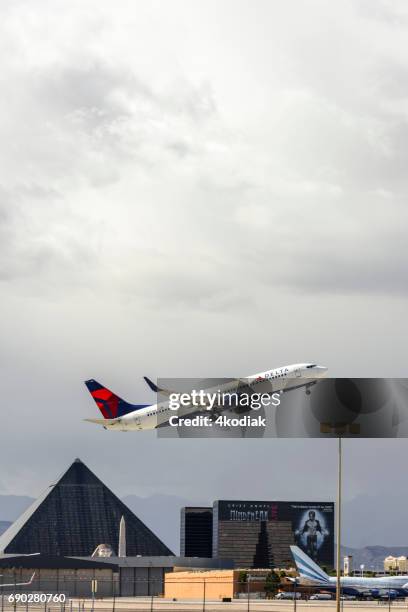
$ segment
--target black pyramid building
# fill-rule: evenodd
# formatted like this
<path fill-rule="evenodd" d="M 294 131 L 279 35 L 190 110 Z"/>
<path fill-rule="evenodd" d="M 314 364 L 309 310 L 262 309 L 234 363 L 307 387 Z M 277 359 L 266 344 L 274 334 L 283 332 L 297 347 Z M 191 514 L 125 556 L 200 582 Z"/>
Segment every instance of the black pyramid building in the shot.
<path fill-rule="evenodd" d="M 44 493 L 0 538 L 0 553 L 18 553 L 23 554 L 38 553 L 55 556 L 91 556 L 99 544 L 109 544 L 117 554 L 119 538 L 119 528 L 122 515 L 126 524 L 126 556 L 150 556 L 173 555 L 164 543 L 117 497 L 110 490 L 102 481 L 98 479 L 83 462 L 77 459 L 55 484 L 51 485 Z"/>

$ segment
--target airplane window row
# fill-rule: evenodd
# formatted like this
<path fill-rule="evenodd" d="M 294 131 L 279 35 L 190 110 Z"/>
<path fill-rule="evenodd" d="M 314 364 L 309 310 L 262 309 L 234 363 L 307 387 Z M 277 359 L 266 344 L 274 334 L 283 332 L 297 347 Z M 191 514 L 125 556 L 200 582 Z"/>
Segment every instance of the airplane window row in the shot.
<path fill-rule="evenodd" d="M 160 410 L 159 411 L 158 409 L 156 413 L 152 412 L 153 413 L 147 413 L 147 416 L 152 416 L 159 413 L 165 412 L 169 410 L 169 408 L 165 408 Z"/>

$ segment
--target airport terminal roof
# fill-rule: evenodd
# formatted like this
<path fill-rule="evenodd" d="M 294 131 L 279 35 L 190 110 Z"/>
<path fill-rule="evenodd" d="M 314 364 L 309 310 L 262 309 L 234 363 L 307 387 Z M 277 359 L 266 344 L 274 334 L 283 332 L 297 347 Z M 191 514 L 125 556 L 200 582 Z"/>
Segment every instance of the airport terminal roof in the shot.
<path fill-rule="evenodd" d="M 9 554 L 5 555 L 0 555 L 0 568 L 16 568 L 39 569 L 52 569 L 56 568 L 61 569 L 111 569 L 117 572 L 118 566 L 114 563 L 108 563 L 93 559 L 83 559 L 59 556 L 39 555 L 16 555 Z"/>
<path fill-rule="evenodd" d="M 113 557 L 97 558 L 103 563 L 113 563 L 121 567 L 162 567 L 167 568 L 172 567 L 191 568 L 214 569 L 233 569 L 234 565 L 233 561 L 228 559 L 170 556 L 131 556 L 127 557 Z"/>
<path fill-rule="evenodd" d="M 42 555 L 38 554 L 22 555 L 5 554 L 0 556 L 0 567 L 6 568 L 55 569 L 53 568 L 66 569 L 111 569 L 116 572 L 120 568 L 135 568 L 140 567 L 194 569 L 233 569 L 233 561 L 224 559 L 170 556 L 146 556 L 93 558 L 89 557 L 73 557 Z"/>

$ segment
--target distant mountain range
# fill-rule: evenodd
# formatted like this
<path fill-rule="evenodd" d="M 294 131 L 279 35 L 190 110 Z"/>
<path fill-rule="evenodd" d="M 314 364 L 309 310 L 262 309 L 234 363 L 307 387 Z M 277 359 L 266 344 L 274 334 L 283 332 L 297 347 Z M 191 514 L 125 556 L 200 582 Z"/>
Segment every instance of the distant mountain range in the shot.
<path fill-rule="evenodd" d="M 5 531 L 6 531 L 8 527 L 13 523 L 9 521 L 0 521 L 0 535 Z"/>
<path fill-rule="evenodd" d="M 175 554 L 179 554 L 180 516 L 181 507 L 191 505 L 211 505 L 202 500 L 194 503 L 190 500 L 176 496 L 158 494 L 145 498 L 134 495 L 124 496 L 123 501 Z M 390 555 L 395 556 L 408 555 L 408 544 L 404 546 L 378 546 L 352 547 L 346 546 L 342 547 L 342 557 L 346 555 L 352 555 L 354 569 L 359 569 L 360 565 L 364 564 L 366 570 L 382 570 L 384 558 Z M 0 534 L 35 500 L 28 496 L 0 495 Z M 355 534 L 357 540 L 362 534 L 369 535 L 375 542 L 375 534 L 370 532 L 370 528 L 365 528 L 363 524 L 367 524 L 367 517 L 358 506 L 362 505 L 360 499 L 360 505 L 355 501 L 345 503 L 344 520 L 344 533 Z M 398 533 L 405 533 L 399 529 Z M 380 531 L 377 525 L 376 531 Z M 353 541 L 352 536 L 349 541 Z"/>
<path fill-rule="evenodd" d="M 408 556 L 408 545 L 406 546 L 387 547 L 381 546 L 369 546 L 361 548 L 342 547 L 342 556 L 351 555 L 353 558 L 353 569 L 360 569 L 360 565 L 364 565 L 364 569 L 375 571 L 383 570 L 383 562 L 386 557 L 391 555 L 396 557 L 403 556 Z"/>
<path fill-rule="evenodd" d="M 22 514 L 34 500 L 33 498 L 27 496 L 9 495 L 0 495 L 0 521 L 9 521 L 13 522 L 16 518 Z"/>

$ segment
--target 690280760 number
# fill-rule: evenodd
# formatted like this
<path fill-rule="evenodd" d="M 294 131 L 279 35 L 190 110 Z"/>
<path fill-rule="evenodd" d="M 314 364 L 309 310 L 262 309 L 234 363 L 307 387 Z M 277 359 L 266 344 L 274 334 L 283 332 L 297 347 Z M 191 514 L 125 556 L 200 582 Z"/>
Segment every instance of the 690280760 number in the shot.
<path fill-rule="evenodd" d="M 66 603 L 66 595 L 63 593 L 59 594 L 49 593 L 20 593 L 16 594 L 10 594 L 8 597 L 8 603 L 50 603 Z"/>

